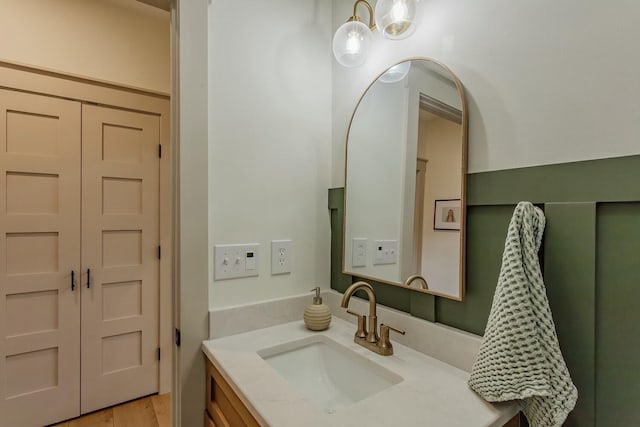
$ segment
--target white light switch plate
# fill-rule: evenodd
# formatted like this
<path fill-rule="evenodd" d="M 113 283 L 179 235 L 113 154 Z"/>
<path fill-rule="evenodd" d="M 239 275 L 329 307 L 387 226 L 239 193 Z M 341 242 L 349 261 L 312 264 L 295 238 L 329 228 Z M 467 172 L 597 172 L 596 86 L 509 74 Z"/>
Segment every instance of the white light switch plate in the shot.
<path fill-rule="evenodd" d="M 214 280 L 221 280 L 244 277 L 259 276 L 259 244 L 232 244 L 230 245 L 214 245 Z"/>
<path fill-rule="evenodd" d="M 391 264 L 397 263 L 397 240 L 376 240 L 374 243 L 374 265 Z"/>
<path fill-rule="evenodd" d="M 273 240 L 271 243 L 271 274 L 274 275 L 290 273 L 292 272 L 293 255 L 292 248 L 292 240 Z"/>
<path fill-rule="evenodd" d="M 368 238 L 352 238 L 352 267 L 362 267 L 366 266 L 367 252 L 367 246 Z"/>

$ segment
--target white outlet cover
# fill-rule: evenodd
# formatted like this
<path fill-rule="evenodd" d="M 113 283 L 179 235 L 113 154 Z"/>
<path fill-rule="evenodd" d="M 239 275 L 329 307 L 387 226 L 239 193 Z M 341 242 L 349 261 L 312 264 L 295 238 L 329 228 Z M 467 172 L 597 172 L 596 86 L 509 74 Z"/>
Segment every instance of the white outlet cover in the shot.
<path fill-rule="evenodd" d="M 259 244 L 253 243 L 251 244 L 244 244 L 214 245 L 214 280 L 221 280 L 245 277 L 251 277 L 258 276 L 260 263 L 259 254 Z"/>
<path fill-rule="evenodd" d="M 293 249 L 292 240 L 271 240 L 271 274 L 275 275 L 291 273 L 293 265 Z"/>
<path fill-rule="evenodd" d="M 367 246 L 368 238 L 352 238 L 352 267 L 365 267 L 367 258 Z"/>
<path fill-rule="evenodd" d="M 374 243 L 374 265 L 393 264 L 397 264 L 398 256 L 397 254 L 398 250 L 398 244 L 397 240 L 375 240 Z"/>

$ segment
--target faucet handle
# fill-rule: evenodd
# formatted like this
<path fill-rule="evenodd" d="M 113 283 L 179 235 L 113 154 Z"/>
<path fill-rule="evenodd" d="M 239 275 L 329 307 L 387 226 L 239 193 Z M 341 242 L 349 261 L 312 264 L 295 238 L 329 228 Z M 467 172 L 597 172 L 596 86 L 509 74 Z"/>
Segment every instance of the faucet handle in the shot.
<path fill-rule="evenodd" d="M 356 333 L 355 332 L 355 337 L 360 338 L 366 338 L 367 334 L 366 325 L 366 315 L 362 315 L 358 313 L 352 312 L 351 310 L 347 310 L 347 313 L 356 316 L 358 325 Z"/>
<path fill-rule="evenodd" d="M 387 348 L 391 350 L 391 355 L 393 347 L 391 343 L 389 338 L 389 334 L 390 330 L 403 335 L 405 334 L 405 331 L 393 327 L 389 325 L 381 324 L 380 327 L 380 338 L 378 342 L 378 347 L 385 349 Z"/>

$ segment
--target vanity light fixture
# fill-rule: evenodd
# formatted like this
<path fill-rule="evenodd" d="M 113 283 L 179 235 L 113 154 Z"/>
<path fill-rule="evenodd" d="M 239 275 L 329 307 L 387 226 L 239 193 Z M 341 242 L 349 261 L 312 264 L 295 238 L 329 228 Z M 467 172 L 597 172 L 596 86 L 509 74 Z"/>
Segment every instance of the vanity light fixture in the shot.
<path fill-rule="evenodd" d="M 365 0 L 357 0 L 354 4 L 353 15 L 342 25 L 338 29 L 334 35 L 333 42 L 333 52 L 337 62 L 346 67 L 356 67 L 362 65 L 366 60 L 373 36 L 372 31 L 375 31 L 376 27 L 374 20 L 373 10 L 369 3 Z M 363 4 L 367 8 L 369 15 L 369 26 L 365 25 L 357 14 L 357 8 L 359 4 Z"/>
<path fill-rule="evenodd" d="M 365 0 L 356 0 L 353 9 L 353 15 L 335 32 L 333 40 L 333 52 L 337 62 L 346 67 L 356 67 L 362 65 L 366 60 L 369 51 L 373 36 L 372 32 L 378 28 L 387 39 L 400 40 L 408 37 L 415 31 L 417 23 L 415 19 L 419 17 L 419 8 L 422 0 L 379 0 L 374 11 L 370 4 Z M 365 25 L 357 14 L 358 4 L 364 4 L 369 14 L 369 25 Z"/>
<path fill-rule="evenodd" d="M 419 12 L 420 0 L 379 0 L 375 8 L 375 21 L 378 28 L 386 38 L 394 40 L 399 40 L 407 38 L 414 33 L 417 25 L 416 19 L 420 16 Z"/>
<path fill-rule="evenodd" d="M 395 65 L 388 69 L 385 73 L 380 76 L 378 80 L 384 83 L 394 83 L 400 81 L 405 78 L 409 71 L 411 66 L 411 61 L 406 61 Z"/>

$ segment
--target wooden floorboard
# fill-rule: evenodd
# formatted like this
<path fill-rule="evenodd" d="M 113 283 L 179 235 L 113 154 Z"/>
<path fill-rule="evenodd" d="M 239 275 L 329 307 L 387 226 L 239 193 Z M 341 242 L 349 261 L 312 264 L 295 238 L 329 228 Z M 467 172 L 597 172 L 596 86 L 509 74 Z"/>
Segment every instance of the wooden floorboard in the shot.
<path fill-rule="evenodd" d="M 76 419 L 69 422 L 69 427 L 114 427 L 113 417 L 113 413 L 111 408 L 107 408 L 107 409 L 95 412 L 82 417 Z"/>
<path fill-rule="evenodd" d="M 113 427 L 158 427 L 158 423 L 151 398 L 137 400 L 113 407 Z"/>
<path fill-rule="evenodd" d="M 50 427 L 171 427 L 171 401 L 170 394 L 150 396 L 98 411 L 70 420 L 55 425 Z"/>
<path fill-rule="evenodd" d="M 171 394 L 164 394 L 162 395 L 156 395 L 151 397 L 155 414 L 158 422 L 159 427 L 172 427 L 171 414 Z"/>

